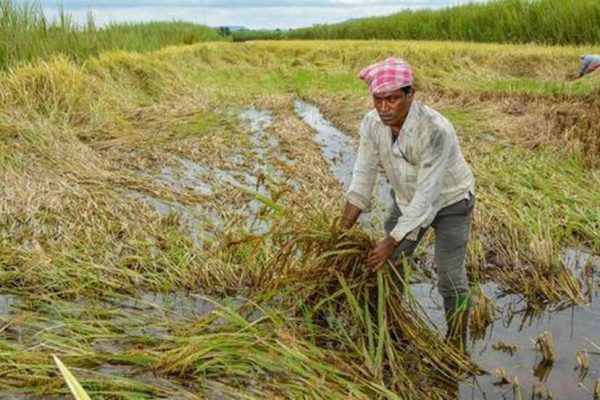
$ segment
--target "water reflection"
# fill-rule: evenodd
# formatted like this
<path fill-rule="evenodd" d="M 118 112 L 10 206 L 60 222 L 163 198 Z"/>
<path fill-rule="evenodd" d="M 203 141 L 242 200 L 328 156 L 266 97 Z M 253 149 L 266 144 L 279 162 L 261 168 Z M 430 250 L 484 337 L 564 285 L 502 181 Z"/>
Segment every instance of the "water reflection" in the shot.
<path fill-rule="evenodd" d="M 474 360 L 483 368 L 488 371 L 504 369 L 509 379 L 519 378 L 524 398 L 536 398 L 535 385 L 544 384 L 545 388 L 553 393 L 554 398 L 589 399 L 595 382 L 600 376 L 600 357 L 596 356 L 589 359 L 589 366 L 585 375 L 577 365 L 577 353 L 581 351 L 594 351 L 595 344 L 600 343 L 600 314 L 596 306 L 597 298 L 590 305 L 572 307 L 558 311 L 534 312 L 527 309 L 513 312 L 510 318 L 500 318 L 493 324 L 485 338 L 472 344 L 471 353 Z M 461 398 L 481 399 L 486 398 L 506 398 L 504 390 L 495 384 L 494 380 L 486 376 L 477 378 L 477 386 L 461 385 Z M 544 361 L 541 353 L 536 347 L 536 338 L 544 331 L 548 331 L 554 344 L 555 362 Z M 517 350 L 513 352 L 495 351 L 486 344 L 499 342 L 509 343 Z"/>
<path fill-rule="evenodd" d="M 11 312 L 12 307 L 15 303 L 17 299 L 13 296 L 8 294 L 0 294 L 0 318 L 4 318 L 8 317 Z"/>

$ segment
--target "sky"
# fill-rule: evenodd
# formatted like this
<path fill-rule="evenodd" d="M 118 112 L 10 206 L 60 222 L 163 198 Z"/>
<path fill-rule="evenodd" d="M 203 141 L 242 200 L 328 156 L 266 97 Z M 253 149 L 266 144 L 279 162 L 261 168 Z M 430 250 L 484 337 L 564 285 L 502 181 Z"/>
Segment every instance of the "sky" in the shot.
<path fill-rule="evenodd" d="M 194 22 L 212 26 L 244 26 L 250 29 L 285 29 L 311 26 L 315 24 L 343 22 L 347 19 L 389 14 L 407 9 L 437 8 L 469 2 L 464 0 L 278 0 L 106 0 L 42 0 L 40 2 L 46 13 L 51 18 L 55 16 L 60 4 L 78 23 L 84 23 L 88 12 L 91 11 L 97 24 L 103 25 L 109 22 L 137 22 L 178 20 Z"/>

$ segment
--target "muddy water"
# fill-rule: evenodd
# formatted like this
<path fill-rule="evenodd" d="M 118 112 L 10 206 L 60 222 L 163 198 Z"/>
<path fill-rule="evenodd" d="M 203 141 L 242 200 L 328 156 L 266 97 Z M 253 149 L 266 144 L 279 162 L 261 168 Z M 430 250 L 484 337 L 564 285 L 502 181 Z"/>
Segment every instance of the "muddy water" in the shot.
<path fill-rule="evenodd" d="M 270 112 L 252 107 L 241 111 L 238 115 L 242 127 L 248 131 L 252 147 L 247 152 L 253 156 L 253 165 L 251 171 L 240 171 L 240 165 L 245 165 L 248 161 L 245 154 L 235 154 L 226 159 L 230 164 L 230 169 L 224 169 L 179 157 L 173 157 L 169 164 L 161 167 L 158 174 L 145 174 L 155 183 L 179 192 L 208 196 L 215 194 L 216 189 L 210 182 L 216 178 L 220 185 L 229 185 L 265 196 L 272 197 L 264 180 L 281 181 L 285 179 L 281 171 L 274 169 L 267 161 L 272 156 L 286 162 L 290 161 L 277 155 L 275 150 L 279 144 L 276 139 L 267 135 L 265 130 L 274 122 Z M 162 218 L 172 213 L 180 215 L 182 225 L 194 239 L 201 239 L 206 232 L 207 223 L 211 226 L 223 226 L 223 220 L 215 211 L 202 204 L 192 206 L 173 201 L 167 201 L 139 192 L 133 192 L 128 195 L 153 207 Z M 257 199 L 251 199 L 244 209 L 230 211 L 242 213 L 249 222 L 249 229 L 258 233 L 268 231 L 268 223 L 255 217 L 264 205 Z"/>
<path fill-rule="evenodd" d="M 564 263 L 574 274 L 578 275 L 584 272 L 584 268 L 589 265 L 593 266 L 597 276 L 600 276 L 600 255 L 594 255 L 592 251 L 588 248 L 583 247 L 583 248 L 568 247 L 561 250 L 560 255 Z"/>
<path fill-rule="evenodd" d="M 163 166 L 158 176 L 154 178 L 155 182 L 174 189 L 193 192 L 193 193 L 203 195 L 209 195 L 213 193 L 213 189 L 211 185 L 201 179 L 202 176 L 211 172 L 209 167 L 194 162 L 180 157 L 175 157 L 174 160 L 178 165 L 178 169 L 172 166 Z"/>
<path fill-rule="evenodd" d="M 498 316 L 495 322 L 489 326 L 484 337 L 470 344 L 469 351 L 473 359 L 490 374 L 464 382 L 460 386 L 460 399 L 519 399 L 512 384 L 499 385 L 494 373 L 498 370 L 503 370 L 507 379 L 513 381 L 516 377 L 520 383 L 519 391 L 524 399 L 533 398 L 534 390 L 551 391 L 554 399 L 592 399 L 594 384 L 600 377 L 600 296 L 596 290 L 589 305 L 573 307 L 558 311 L 547 311 L 532 315 L 525 302 L 515 295 L 503 296 L 495 283 L 488 283 L 481 288 L 487 296 L 494 301 Z M 321 147 L 324 157 L 330 164 L 331 171 L 347 190 L 350 183 L 357 145 L 353 139 L 337 129 L 323 117 L 317 107 L 299 100 L 295 104 L 296 111 L 304 121 L 316 131 L 314 139 Z M 412 290 L 430 320 L 442 332 L 446 331 L 441 298 L 431 280 L 412 284 Z M 566 248 L 561 253 L 562 261 L 576 273 L 580 273 L 586 263 L 590 263 L 600 270 L 600 258 L 585 249 Z M 541 363 L 541 353 L 535 350 L 535 341 L 542 332 L 550 332 L 556 352 L 556 360 L 551 366 Z M 374 211 L 381 214 L 385 209 L 383 203 L 391 200 L 387 183 L 383 177 L 379 175 L 376 193 L 379 203 Z M 589 355 L 589 370 L 585 373 L 577 369 L 576 354 L 584 349 Z M 498 341 L 516 346 L 516 352 L 512 355 L 492 348 Z"/>
<path fill-rule="evenodd" d="M 260 158 L 266 156 L 269 150 L 274 148 L 279 144 L 275 138 L 266 136 L 265 130 L 273 123 L 273 118 L 270 112 L 261 110 L 252 107 L 242 111 L 239 115 L 239 117 L 243 124 L 252 132 L 251 139 L 254 146 L 254 150 Z"/>
<path fill-rule="evenodd" d="M 460 399 L 514 399 L 512 384 L 498 385 L 500 381 L 495 375 L 503 369 L 508 380 L 518 377 L 524 398 L 531 398 L 535 386 L 551 391 L 555 399 L 592 399 L 590 392 L 600 375 L 600 348 L 595 347 L 600 345 L 600 297 L 597 291 L 589 305 L 568 308 L 560 311 L 547 311 L 534 314 L 527 308 L 527 304 L 516 295 L 503 296 L 496 284 L 488 283 L 482 287 L 485 294 L 494 301 L 498 316 L 495 322 L 488 328 L 484 337 L 470 344 L 469 352 L 478 365 L 490 374 L 463 383 L 460 388 Z M 441 298 L 431 283 L 412 284 L 413 292 L 431 320 L 442 332 L 445 326 Z M 541 352 L 535 350 L 535 341 L 543 331 L 551 334 L 557 360 L 551 365 L 542 364 Z M 577 367 L 576 354 L 584 349 L 589 353 L 590 367 L 585 376 Z M 500 342 L 516 346 L 516 351 L 513 355 L 492 348 L 493 345 Z"/>
<path fill-rule="evenodd" d="M 273 118 L 270 112 L 251 107 L 239 113 L 239 118 L 243 126 L 251 132 L 250 138 L 253 145 L 252 150 L 255 160 L 252 173 L 247 175 L 246 184 L 248 189 L 255 191 L 264 196 L 270 197 L 271 195 L 263 180 L 265 177 L 276 178 L 282 178 L 281 171 L 274 170 L 268 165 L 267 161 L 273 151 L 279 144 L 275 138 L 267 135 L 265 130 L 273 123 Z M 250 210 L 256 212 L 260 210 L 263 204 L 257 199 L 252 199 L 249 204 Z M 268 225 L 262 221 L 256 221 L 254 230 L 260 232 L 264 232 L 268 229 Z"/>

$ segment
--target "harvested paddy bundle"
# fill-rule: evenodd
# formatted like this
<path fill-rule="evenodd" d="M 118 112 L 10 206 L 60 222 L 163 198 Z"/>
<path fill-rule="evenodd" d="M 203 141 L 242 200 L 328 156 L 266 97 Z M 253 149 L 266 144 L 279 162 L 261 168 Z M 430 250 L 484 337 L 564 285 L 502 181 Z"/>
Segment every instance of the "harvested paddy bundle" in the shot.
<path fill-rule="evenodd" d="M 477 372 L 477 367 L 456 349 L 443 340 L 421 310 L 400 270 L 391 265 L 376 273 L 367 270 L 364 257 L 373 244 L 372 239 L 362 230 L 342 231 L 322 213 L 314 213 L 297 222 L 284 217 L 273 228 L 268 237 L 269 243 L 260 247 L 271 249 L 271 253 L 257 255 L 256 260 L 263 260 L 252 280 L 255 298 L 274 303 L 288 316 L 287 330 L 296 338 L 303 338 L 322 351 L 333 350 L 343 366 L 353 365 L 352 371 L 367 381 L 373 382 L 396 393 L 411 394 L 410 398 L 424 398 L 425 393 L 433 393 L 444 399 L 443 386 L 462 379 L 469 373 Z M 233 247 L 242 245 L 239 239 Z"/>

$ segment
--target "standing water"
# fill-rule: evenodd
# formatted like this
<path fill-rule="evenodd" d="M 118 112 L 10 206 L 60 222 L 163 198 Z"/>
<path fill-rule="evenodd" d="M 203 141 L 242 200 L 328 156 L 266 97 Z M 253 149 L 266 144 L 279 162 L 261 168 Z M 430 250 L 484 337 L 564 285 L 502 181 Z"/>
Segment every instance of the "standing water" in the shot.
<path fill-rule="evenodd" d="M 251 107 L 240 112 L 238 116 L 242 126 L 248 131 L 252 145 L 251 153 L 246 154 L 244 150 L 227 158 L 230 167 L 221 168 L 177 156 L 172 157 L 169 165 L 163 165 L 160 169 L 159 174 L 145 173 L 153 182 L 177 192 L 210 197 L 218 191 L 214 186 L 215 177 L 221 186 L 231 186 L 252 193 L 257 193 L 263 196 L 272 197 L 265 180 L 275 181 L 282 178 L 281 171 L 273 169 L 266 161 L 272 151 L 278 144 L 276 139 L 268 137 L 265 131 L 273 122 L 272 113 Z M 207 201 L 192 205 L 171 200 L 167 201 L 144 193 L 134 192 L 127 195 L 153 207 L 162 218 L 172 213 L 180 215 L 182 224 L 194 240 L 201 240 L 206 233 L 206 227 L 223 226 L 223 220 Z M 248 219 L 249 228 L 256 232 L 265 232 L 268 228 L 268 223 L 257 218 L 264 204 L 259 200 L 252 197 L 246 207 L 234 210 Z M 238 165 L 250 162 L 253 166 L 250 171 L 239 171 Z M 249 154 L 254 155 L 252 159 L 247 158 Z"/>
<path fill-rule="evenodd" d="M 4 318 L 10 315 L 11 308 L 15 302 L 15 298 L 13 296 L 4 294 L 0 294 L 0 318 Z"/>

